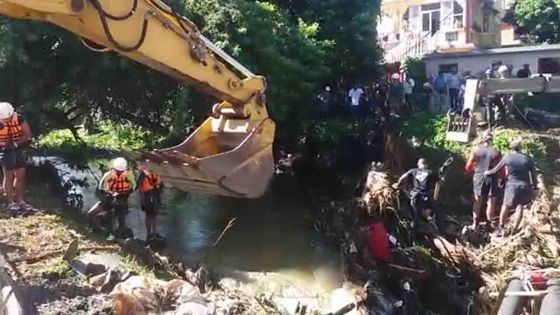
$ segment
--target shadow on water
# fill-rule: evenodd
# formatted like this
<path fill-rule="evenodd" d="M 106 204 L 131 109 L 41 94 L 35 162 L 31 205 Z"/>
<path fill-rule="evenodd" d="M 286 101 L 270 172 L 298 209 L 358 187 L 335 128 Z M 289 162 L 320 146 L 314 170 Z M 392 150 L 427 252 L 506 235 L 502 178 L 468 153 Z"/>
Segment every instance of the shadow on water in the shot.
<path fill-rule="evenodd" d="M 265 196 L 257 200 L 245 200 L 193 194 L 187 197 L 179 194 L 168 200 L 168 216 L 161 219 L 161 227 L 170 240 L 169 245 L 170 249 L 179 252 L 186 262 L 198 262 L 206 256 L 211 264 L 246 271 L 274 271 L 297 268 L 310 268 L 313 261 L 313 254 L 311 250 L 312 233 L 306 219 L 308 207 L 291 181 L 276 178 Z M 234 224 L 226 233 L 216 247 L 212 249 L 212 245 L 232 218 L 237 218 Z"/>

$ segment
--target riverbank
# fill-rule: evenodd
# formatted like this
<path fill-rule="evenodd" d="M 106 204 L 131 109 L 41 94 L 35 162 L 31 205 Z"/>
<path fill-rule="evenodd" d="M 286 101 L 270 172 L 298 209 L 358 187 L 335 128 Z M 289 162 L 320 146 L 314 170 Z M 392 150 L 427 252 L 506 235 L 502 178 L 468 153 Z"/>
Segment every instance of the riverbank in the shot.
<path fill-rule="evenodd" d="M 26 308 L 25 314 L 113 314 L 114 298 L 105 290 L 102 294 L 91 282 L 93 278 L 86 279 L 73 269 L 72 264 L 62 258 L 68 246 L 73 240 L 79 240 L 79 256 L 98 255 L 110 255 L 119 261 L 119 268 L 148 278 L 161 280 L 186 279 L 209 290 L 200 293 L 207 302 L 208 307 L 216 310 L 217 314 L 255 314 L 282 313 L 278 309 L 279 305 L 287 308 L 296 307 L 297 302 L 305 302 L 309 308 L 318 309 L 320 303 L 317 296 L 311 296 L 302 289 L 278 275 L 255 272 L 251 273 L 235 272 L 231 270 L 221 270 L 217 273 L 210 272 L 197 283 L 196 277 L 192 278 L 195 273 L 187 272 L 172 258 L 162 256 L 146 248 L 142 242 L 135 240 L 108 242 L 99 235 L 92 233 L 68 213 L 51 210 L 41 210 L 29 216 L 12 218 L 4 213 L 0 223 L 0 250 L 6 259 L 9 273 L 17 285 L 20 296 L 20 304 Z M 282 300 L 272 297 L 276 293 Z"/>

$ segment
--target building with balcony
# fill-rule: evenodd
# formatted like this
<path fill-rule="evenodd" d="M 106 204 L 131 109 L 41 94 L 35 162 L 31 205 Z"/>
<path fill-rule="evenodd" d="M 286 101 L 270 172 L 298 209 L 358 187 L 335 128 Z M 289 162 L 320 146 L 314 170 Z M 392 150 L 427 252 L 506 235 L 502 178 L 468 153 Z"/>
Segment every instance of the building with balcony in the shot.
<path fill-rule="evenodd" d="M 423 58 L 426 62 L 428 74 L 433 74 L 441 70 L 445 72 L 456 66 L 463 72 L 478 73 L 489 67 L 501 64 L 512 65 L 514 69 L 521 68 L 523 64 L 530 64 L 533 72 L 541 71 L 546 72 L 555 71 L 560 62 L 560 45 L 523 46 L 514 31 L 513 27 L 502 22 L 503 15 L 511 4 L 512 0 L 382 0 L 380 17 L 378 23 L 379 42 L 385 51 L 385 63 L 390 64 L 397 64 L 408 57 Z"/>

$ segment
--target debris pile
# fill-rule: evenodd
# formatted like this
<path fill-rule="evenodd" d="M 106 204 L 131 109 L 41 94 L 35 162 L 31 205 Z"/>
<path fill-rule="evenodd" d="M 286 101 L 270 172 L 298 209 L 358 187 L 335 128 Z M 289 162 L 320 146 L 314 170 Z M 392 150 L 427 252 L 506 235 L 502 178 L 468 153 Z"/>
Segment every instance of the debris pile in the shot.
<path fill-rule="evenodd" d="M 502 238 L 493 238 L 491 242 L 478 248 L 469 243 L 450 243 L 441 238 L 436 238 L 434 242 L 442 255 L 458 268 L 467 269 L 478 272 L 482 281 L 477 295 L 479 311 L 484 313 L 488 311 L 495 301 L 496 293 L 507 284 L 508 280 L 521 272 L 546 268 L 557 268 L 560 255 L 560 213 L 554 203 L 550 198 L 541 180 L 540 189 L 529 210 L 524 212 L 522 227 L 519 231 L 509 231 L 509 235 Z"/>
<path fill-rule="evenodd" d="M 390 210 L 394 211 L 400 208 L 398 196 L 398 192 L 394 189 L 391 186 L 390 178 L 387 172 L 384 172 L 383 165 L 380 163 L 372 163 L 371 169 L 368 174 L 364 193 L 362 198 L 366 205 L 369 215 L 378 214 L 383 214 L 385 211 Z"/>

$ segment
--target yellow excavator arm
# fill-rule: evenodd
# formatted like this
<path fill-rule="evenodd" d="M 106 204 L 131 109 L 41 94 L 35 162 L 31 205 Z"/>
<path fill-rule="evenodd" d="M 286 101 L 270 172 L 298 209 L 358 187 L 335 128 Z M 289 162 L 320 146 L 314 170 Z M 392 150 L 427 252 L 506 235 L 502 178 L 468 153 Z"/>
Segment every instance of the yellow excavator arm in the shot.
<path fill-rule="evenodd" d="M 159 0 L 0 0 L 0 14 L 16 18 L 43 21 L 57 25 L 81 37 L 84 44 L 91 49 L 102 52 L 113 51 L 194 86 L 222 101 L 212 107 L 212 115 L 192 134 L 182 143 L 174 147 L 150 152 L 132 153 L 134 158 L 146 164 L 161 175 L 162 179 L 181 189 L 245 198 L 256 198 L 263 194 L 273 173 L 272 147 L 276 125 L 268 116 L 265 101 L 266 78 L 252 73 L 202 35 L 191 21 L 174 12 L 164 3 Z"/>

